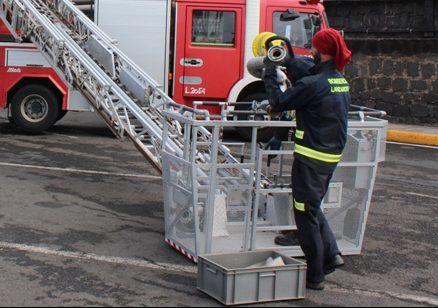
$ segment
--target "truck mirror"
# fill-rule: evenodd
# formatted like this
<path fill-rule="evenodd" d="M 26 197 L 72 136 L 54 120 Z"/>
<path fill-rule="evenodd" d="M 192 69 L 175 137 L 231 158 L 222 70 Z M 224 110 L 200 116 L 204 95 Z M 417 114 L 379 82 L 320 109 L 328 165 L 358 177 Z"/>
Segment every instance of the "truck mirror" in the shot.
<path fill-rule="evenodd" d="M 290 8 L 285 12 L 283 12 L 280 16 L 280 21 L 292 21 L 300 17 L 300 14 L 294 10 Z"/>

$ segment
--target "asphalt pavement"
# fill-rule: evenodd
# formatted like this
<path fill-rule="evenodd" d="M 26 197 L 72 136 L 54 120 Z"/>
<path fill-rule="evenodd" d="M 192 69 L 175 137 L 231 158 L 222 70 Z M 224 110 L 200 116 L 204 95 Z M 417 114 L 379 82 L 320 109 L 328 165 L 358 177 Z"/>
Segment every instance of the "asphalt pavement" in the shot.
<path fill-rule="evenodd" d="M 101 120 L 94 114 L 70 114 L 47 133 L 35 136 L 23 134 L 8 124 L 4 114 L 0 113 L 0 269 L 0 290 L 1 306 L 221 306 L 217 302 L 196 289 L 196 266 L 164 242 L 163 188 L 161 178 L 128 141 L 122 142 L 114 138 Z M 327 277 L 326 291 L 308 291 L 304 300 L 254 305 L 259 306 L 438 306 L 438 147 L 418 143 L 413 145 L 391 140 L 387 145 L 387 159 L 379 166 L 361 255 L 345 256 L 346 266 Z M 419 134 L 438 135 L 438 128 L 395 126 L 391 124 L 388 130 L 413 132 Z"/>

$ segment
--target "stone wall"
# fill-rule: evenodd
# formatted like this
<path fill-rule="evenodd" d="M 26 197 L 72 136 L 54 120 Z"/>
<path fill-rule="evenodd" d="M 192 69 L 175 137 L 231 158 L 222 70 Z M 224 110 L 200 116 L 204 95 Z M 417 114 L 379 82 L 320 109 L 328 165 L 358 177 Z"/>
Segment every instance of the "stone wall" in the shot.
<path fill-rule="evenodd" d="M 366 1 L 334 1 L 326 0 L 324 4 L 332 27 L 345 31 L 345 36 L 347 43 L 353 52 L 353 61 L 346 69 L 346 76 L 351 82 L 353 100 L 355 104 L 367 106 L 387 111 L 389 119 L 398 122 L 417 124 L 422 123 L 434 124 L 438 125 L 438 16 L 438 5 L 433 0 L 411 1 Z"/>

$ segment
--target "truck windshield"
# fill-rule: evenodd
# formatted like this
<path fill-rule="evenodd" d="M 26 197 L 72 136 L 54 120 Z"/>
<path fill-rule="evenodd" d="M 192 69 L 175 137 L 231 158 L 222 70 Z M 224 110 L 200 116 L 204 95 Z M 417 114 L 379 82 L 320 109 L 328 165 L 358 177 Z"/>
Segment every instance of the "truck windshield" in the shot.
<path fill-rule="evenodd" d="M 321 18 L 317 15 L 309 13 L 299 13 L 299 17 L 295 18 L 294 20 L 282 21 L 281 20 L 282 11 L 276 11 L 273 15 L 273 32 L 280 36 L 283 36 L 290 39 L 292 46 L 307 49 L 311 49 L 312 45 L 312 39 L 315 33 L 319 31 L 321 26 Z"/>

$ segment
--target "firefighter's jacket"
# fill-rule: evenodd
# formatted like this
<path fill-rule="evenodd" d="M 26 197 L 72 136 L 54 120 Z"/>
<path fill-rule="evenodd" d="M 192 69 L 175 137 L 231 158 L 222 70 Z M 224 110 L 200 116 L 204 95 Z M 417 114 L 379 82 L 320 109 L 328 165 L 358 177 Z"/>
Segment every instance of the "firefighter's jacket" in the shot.
<path fill-rule="evenodd" d="M 296 117 L 297 125 L 295 133 L 295 158 L 322 173 L 332 173 L 341 159 L 343 150 L 346 144 L 349 106 L 351 102 L 350 87 L 343 75 L 336 70 L 334 60 L 314 66 L 311 70 L 311 75 L 300 79 L 284 92 L 280 88 L 277 81 L 276 69 L 271 66 L 266 68 L 264 80 L 269 101 L 272 111 L 278 112 L 288 110 L 296 110 Z"/>

